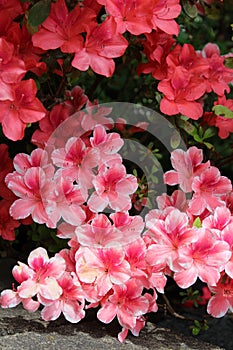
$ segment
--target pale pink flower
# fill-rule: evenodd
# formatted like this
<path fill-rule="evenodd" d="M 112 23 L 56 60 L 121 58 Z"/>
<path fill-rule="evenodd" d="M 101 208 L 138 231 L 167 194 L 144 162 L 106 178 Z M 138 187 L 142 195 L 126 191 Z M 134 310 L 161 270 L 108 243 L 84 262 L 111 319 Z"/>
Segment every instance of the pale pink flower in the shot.
<path fill-rule="evenodd" d="M 98 164 L 99 159 L 97 150 L 86 146 L 84 142 L 81 138 L 72 137 L 68 139 L 64 148 L 57 149 L 53 151 L 52 156 L 53 163 L 58 167 L 62 168 L 64 176 L 68 176 L 77 182 L 81 186 L 85 189 L 93 188 L 92 182 L 94 178 L 94 174 L 92 169 L 96 167 Z"/>
<path fill-rule="evenodd" d="M 78 226 L 84 222 L 86 217 L 85 213 L 81 205 L 85 202 L 87 198 L 87 192 L 84 197 L 84 191 L 81 191 L 79 186 L 74 184 L 72 178 L 64 177 L 62 171 L 58 170 L 55 175 L 53 180 L 53 184 L 51 184 L 51 191 L 46 199 L 46 212 L 51 220 L 55 226 L 61 218 L 67 223 L 74 226 Z"/>
<path fill-rule="evenodd" d="M 164 221 L 163 219 L 153 218 L 150 214 L 149 219 L 146 216 L 146 225 L 148 230 L 145 234 L 152 238 L 152 239 L 155 244 L 151 244 L 148 248 L 147 252 L 146 257 L 147 262 L 152 266 L 157 265 L 161 265 L 165 268 L 167 264 L 171 270 L 175 271 L 179 271 L 180 267 L 178 261 L 179 256 L 178 251 L 179 248 L 183 249 L 183 247 L 194 242 L 198 240 L 198 234 L 196 228 L 189 226 L 189 219 L 187 214 L 181 212 L 177 209 L 172 209 L 168 214 Z"/>
<path fill-rule="evenodd" d="M 198 229 L 198 240 L 195 242 L 180 248 L 178 252 L 179 257 L 178 262 L 182 269 L 174 274 L 174 279 L 178 285 L 182 288 L 187 288 L 194 284 L 198 277 L 204 282 L 208 283 L 210 285 L 216 285 L 220 277 L 220 272 L 224 269 L 224 265 L 227 263 L 231 256 L 230 248 L 227 242 L 218 240 L 214 233 L 207 229 Z"/>
<path fill-rule="evenodd" d="M 206 209 L 211 212 L 219 206 L 223 206 L 225 204 L 221 198 L 222 195 L 229 193 L 232 189 L 232 185 L 230 180 L 226 177 L 221 175 L 217 167 L 211 166 L 203 171 L 200 175 L 195 177 L 192 183 L 192 187 L 194 194 L 189 204 L 189 208 L 190 212 L 194 215 L 199 215 Z"/>
<path fill-rule="evenodd" d="M 93 193 L 88 201 L 88 204 L 91 210 L 98 212 L 103 211 L 106 207 L 110 207 L 112 209 L 116 211 L 126 211 L 130 209 L 132 205 L 130 195 L 134 193 L 138 186 L 136 177 L 132 175 L 127 175 L 124 165 L 118 163 L 114 163 L 111 168 L 106 167 L 103 165 L 99 170 L 98 174 L 93 181 L 95 192 Z"/>
<path fill-rule="evenodd" d="M 203 155 L 202 150 L 194 146 L 189 148 L 186 152 L 180 149 L 174 150 L 171 155 L 171 161 L 172 165 L 175 170 L 168 171 L 164 175 L 164 182 L 169 185 L 175 185 L 179 184 L 181 189 L 185 192 L 192 192 L 192 184 L 194 177 L 199 175 L 206 169 L 210 166 L 210 162 L 202 163 L 203 159 Z"/>
<path fill-rule="evenodd" d="M 29 271 L 26 267 L 26 273 L 29 275 L 27 279 L 23 281 L 17 289 L 20 298 L 31 298 L 39 294 L 44 298 L 54 300 L 58 299 L 62 293 L 62 289 L 59 285 L 57 281 L 61 276 L 64 272 L 66 267 L 65 262 L 63 258 L 57 254 L 53 258 L 49 258 L 47 253 L 44 248 L 39 247 L 31 252 L 28 258 Z M 21 275 L 25 265 L 19 264 L 17 267 L 17 265 L 13 268 L 13 272 L 14 276 Z"/>
<path fill-rule="evenodd" d="M 111 223 L 107 216 L 103 214 L 100 214 L 92 220 L 91 224 L 82 225 L 76 228 L 75 232 L 78 242 L 83 246 L 95 248 L 119 246 L 121 245 L 123 238 L 122 232 L 113 225 Z"/>
<path fill-rule="evenodd" d="M 41 304 L 45 305 L 41 313 L 43 319 L 46 321 L 56 320 L 62 313 L 67 320 L 72 323 L 76 323 L 80 321 L 85 316 L 84 305 L 84 299 L 83 294 L 81 290 L 81 286 L 77 284 L 71 274 L 65 272 L 57 281 L 59 285 L 62 289 L 62 293 L 58 299 L 54 300 L 48 300 L 40 296 L 39 299 Z"/>
<path fill-rule="evenodd" d="M 208 215 L 202 222 L 202 227 L 211 229 L 213 231 L 220 237 L 221 235 L 221 231 L 228 225 L 233 221 L 233 218 L 230 211 L 227 207 L 223 206 L 222 207 L 218 207 L 214 210 L 213 215 Z"/>
<path fill-rule="evenodd" d="M 109 161 L 107 160 L 114 161 L 120 161 L 121 163 L 121 156 L 117 153 L 123 145 L 124 143 L 119 134 L 112 132 L 108 134 L 106 132 L 106 128 L 102 125 L 97 125 L 94 130 L 93 133 L 93 137 L 90 138 L 90 142 L 93 148 L 96 148 L 99 152 L 99 157 L 101 164 L 105 164 Z"/>
<path fill-rule="evenodd" d="M 161 210 L 163 210 L 167 207 L 173 207 L 178 209 L 181 211 L 186 212 L 188 205 L 188 204 L 185 193 L 183 191 L 179 190 L 175 190 L 172 194 L 171 196 L 170 196 L 165 193 L 159 196 L 157 196 L 156 200 L 158 204 L 158 208 Z"/>
<path fill-rule="evenodd" d="M 0 298 L 0 303 L 2 308 L 11 308 L 16 306 L 20 304 L 20 302 L 22 302 L 24 309 L 25 309 L 30 312 L 34 312 L 37 311 L 40 305 L 40 302 L 36 301 L 31 298 L 23 298 L 19 297 L 19 295 L 18 291 L 10 290 L 11 289 L 7 289 L 3 291 L 2 292 Z"/>
<path fill-rule="evenodd" d="M 104 296 L 115 284 L 119 284 L 124 283 L 130 278 L 131 274 L 130 267 L 129 263 L 125 259 L 125 255 L 123 251 L 115 248 L 107 248 L 99 249 L 81 248 L 76 254 L 76 271 L 77 275 L 81 282 L 88 283 L 93 283 L 96 285 L 97 289 L 99 295 Z"/>
<path fill-rule="evenodd" d="M 232 278 L 233 278 L 233 233 L 232 235 L 233 229 L 233 224 L 232 222 L 224 228 L 221 232 L 220 235 L 221 239 L 229 244 L 231 251 L 231 255 L 230 259 L 225 265 L 225 270 L 226 274 Z"/>
<path fill-rule="evenodd" d="M 227 312 L 229 309 L 232 313 L 233 311 L 233 281 L 232 279 L 228 277 L 223 275 L 219 280 L 216 286 L 209 286 L 210 291 L 215 294 L 210 298 L 210 299 L 207 306 L 207 312 L 214 317 L 219 318 L 224 316 Z"/>
<path fill-rule="evenodd" d="M 23 176 L 19 175 L 15 172 L 8 174 L 6 178 L 6 183 L 8 187 L 16 196 L 21 198 L 14 201 L 10 208 L 10 213 L 14 219 L 24 219 L 31 215 L 34 221 L 38 223 L 46 223 L 48 227 L 54 227 L 46 212 L 45 207 L 45 200 L 50 190 L 48 181 L 45 172 L 42 168 L 38 167 L 32 167 L 26 170 Z"/>

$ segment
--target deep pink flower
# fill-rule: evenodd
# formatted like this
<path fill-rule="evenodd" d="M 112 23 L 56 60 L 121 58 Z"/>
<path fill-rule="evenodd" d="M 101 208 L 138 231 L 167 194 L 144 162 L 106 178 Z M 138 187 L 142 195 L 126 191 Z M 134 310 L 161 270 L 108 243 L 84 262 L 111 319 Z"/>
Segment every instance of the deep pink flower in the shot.
<path fill-rule="evenodd" d="M 12 99 L 13 93 L 9 84 L 15 83 L 19 83 L 24 76 L 26 72 L 24 61 L 15 56 L 14 51 L 14 45 L 3 38 L 0 38 L 0 101 L 6 100 L 8 99 Z"/>
<path fill-rule="evenodd" d="M 72 53 L 77 51 L 82 48 L 83 38 L 81 33 L 85 32 L 94 25 L 96 16 L 95 12 L 90 9 L 86 7 L 82 8 L 79 4 L 76 4 L 75 8 L 69 13 L 66 4 L 64 0 L 59 0 L 55 2 L 57 3 L 52 3 L 49 17 L 44 21 L 40 28 L 38 32 L 33 35 L 32 39 L 33 45 L 41 48 L 45 50 L 55 49 L 60 48 L 62 52 L 68 52 Z"/>
<path fill-rule="evenodd" d="M 104 2 L 105 8 L 106 6 L 106 12 L 113 17 L 117 24 L 117 30 L 119 33 L 123 33 L 127 31 L 135 35 L 139 35 L 145 33 L 150 33 L 152 30 L 152 19 L 153 1 L 149 0 L 127 0 L 125 1 L 121 0 L 119 1 L 109 0 Z M 99 3 L 103 3 L 103 2 L 99 1 Z"/>
<path fill-rule="evenodd" d="M 171 185 L 175 185 L 179 184 L 181 189 L 185 192 L 192 192 L 192 184 L 195 176 L 199 175 L 210 166 L 210 162 L 202 163 L 203 159 L 203 154 L 202 150 L 194 146 L 189 148 L 186 152 L 180 149 L 174 150 L 171 155 L 171 161 L 172 165 L 175 170 L 168 171 L 164 175 L 164 179 L 165 183 Z"/>
<path fill-rule="evenodd" d="M 204 95 L 206 87 L 203 79 L 196 76 L 192 76 L 184 67 L 178 66 L 175 70 L 171 79 L 165 79 L 159 82 L 158 86 L 158 90 L 164 94 L 160 104 L 160 109 L 164 114 L 169 115 L 181 114 L 195 120 L 199 119 L 202 116 L 203 112 L 202 104 L 199 102 L 197 100 Z"/>
<path fill-rule="evenodd" d="M 210 291 L 215 294 L 210 298 L 210 299 L 207 306 L 207 312 L 214 317 L 219 318 L 224 316 L 227 312 L 229 309 L 232 313 L 233 311 L 233 280 L 229 277 L 222 275 L 217 284 L 218 285 L 213 287 L 211 286 L 209 287 Z"/>
<path fill-rule="evenodd" d="M 35 81 L 33 79 L 29 79 L 20 82 L 16 84 L 11 84 L 12 94 L 10 98 L 0 102 L 0 106 L 1 110 L 0 119 L 5 136 L 14 141 L 21 140 L 24 136 L 24 132 L 27 124 L 41 120 L 45 115 L 46 110 L 38 98 L 36 98 L 37 89 Z"/>
<path fill-rule="evenodd" d="M 82 71 L 86 71 L 90 66 L 94 72 L 108 77 L 112 76 L 115 68 L 115 63 L 113 59 L 114 58 L 122 56 L 124 54 L 128 44 L 127 40 L 117 31 L 117 25 L 112 17 L 107 17 L 104 22 L 97 26 L 91 31 L 87 33 L 86 39 L 82 49 L 76 51 L 74 58 L 72 62 L 72 66 Z"/>
<path fill-rule="evenodd" d="M 166 33 L 171 34 L 173 34 L 177 36 L 179 33 L 179 26 L 174 19 L 174 18 L 178 17 L 181 11 L 181 5 L 179 4 L 179 0 L 156 0 L 154 1 L 153 12 L 153 27 L 155 30 L 160 29 Z"/>

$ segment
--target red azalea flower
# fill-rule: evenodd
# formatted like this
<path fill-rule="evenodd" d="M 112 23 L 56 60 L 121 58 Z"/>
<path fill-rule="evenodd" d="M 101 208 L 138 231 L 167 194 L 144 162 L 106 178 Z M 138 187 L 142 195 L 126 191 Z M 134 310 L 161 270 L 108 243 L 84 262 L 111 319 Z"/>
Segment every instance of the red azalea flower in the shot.
<path fill-rule="evenodd" d="M 1 111 L 0 120 L 5 136 L 14 141 L 22 139 L 24 136 L 24 131 L 27 125 L 27 124 L 41 120 L 45 115 L 46 110 L 40 101 L 36 97 L 37 89 L 35 81 L 33 79 L 29 79 L 20 82 L 16 84 L 12 84 L 12 99 L 8 99 L 0 102 L 0 107 Z"/>

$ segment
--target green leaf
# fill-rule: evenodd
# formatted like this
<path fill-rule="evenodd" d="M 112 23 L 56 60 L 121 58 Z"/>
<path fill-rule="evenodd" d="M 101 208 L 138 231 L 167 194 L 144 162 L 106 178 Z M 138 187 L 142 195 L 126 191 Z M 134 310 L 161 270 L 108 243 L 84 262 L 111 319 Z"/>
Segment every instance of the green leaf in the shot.
<path fill-rule="evenodd" d="M 194 220 L 193 225 L 194 226 L 198 228 L 201 228 L 202 227 L 202 223 L 200 218 L 198 217 Z"/>
<path fill-rule="evenodd" d="M 182 3 L 184 11 L 190 18 L 195 18 L 198 14 L 197 8 L 196 5 L 189 0 L 183 0 Z"/>
<path fill-rule="evenodd" d="M 221 105 L 217 105 L 212 108 L 212 109 L 217 116 L 224 116 L 226 118 L 233 119 L 233 111 L 232 111 L 228 108 L 225 106 Z"/>
<path fill-rule="evenodd" d="M 203 136 L 203 140 L 211 137 L 215 135 L 216 135 L 216 129 L 212 127 L 210 127 L 206 129 Z"/>
<path fill-rule="evenodd" d="M 173 149 L 179 148 L 177 147 L 179 146 L 181 141 L 181 136 L 180 138 L 179 132 L 178 134 L 176 130 L 172 135 L 170 140 L 170 144 Z"/>
<path fill-rule="evenodd" d="M 29 12 L 28 17 L 28 24 L 33 27 L 36 27 L 43 23 L 47 17 L 48 17 L 50 12 L 51 0 L 41 0 L 34 5 L 33 5 Z"/>
<path fill-rule="evenodd" d="M 194 335 L 198 335 L 200 332 L 200 328 L 198 328 L 194 327 L 193 329 L 192 327 L 192 334 Z"/>

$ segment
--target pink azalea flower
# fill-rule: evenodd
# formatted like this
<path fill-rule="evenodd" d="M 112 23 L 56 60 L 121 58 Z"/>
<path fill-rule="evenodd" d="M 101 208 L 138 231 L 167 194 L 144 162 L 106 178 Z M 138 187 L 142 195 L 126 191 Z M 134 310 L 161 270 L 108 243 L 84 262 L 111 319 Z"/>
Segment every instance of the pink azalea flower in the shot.
<path fill-rule="evenodd" d="M 138 186 L 136 177 L 132 175 L 127 175 L 125 167 L 119 163 L 114 163 L 111 168 L 106 167 L 103 165 L 99 170 L 98 174 L 93 181 L 95 192 L 93 193 L 88 201 L 88 204 L 91 210 L 98 212 L 102 211 L 108 206 L 114 210 L 119 211 L 126 211 L 130 209 L 132 204 L 131 202 L 130 195 L 134 193 Z"/>
<path fill-rule="evenodd" d="M 30 312 L 34 312 L 37 311 L 40 305 L 40 302 L 36 301 L 31 298 L 21 298 L 19 295 L 18 291 L 14 291 L 9 289 L 5 289 L 7 290 L 2 291 L 0 298 L 0 303 L 2 308 L 11 308 L 16 306 L 20 304 L 20 302 L 22 302 L 24 309 L 25 309 Z"/>
<path fill-rule="evenodd" d="M 160 108 L 161 112 L 167 115 L 174 115 L 179 113 L 188 117 L 194 120 L 198 120 L 202 116 L 203 112 L 202 104 L 198 100 L 204 95 L 206 87 L 203 79 L 196 76 L 192 76 L 184 67 L 178 66 L 173 73 L 172 78 L 168 78 L 163 80 L 159 82 L 158 86 L 158 90 L 164 94 L 160 104 Z"/>
<path fill-rule="evenodd" d="M 81 286 L 76 284 L 74 278 L 71 277 L 73 276 L 66 271 L 57 281 L 59 285 L 62 289 L 62 293 L 57 300 L 48 300 L 40 296 L 39 299 L 41 304 L 45 305 L 41 313 L 42 317 L 45 321 L 49 321 L 57 319 L 62 313 L 67 320 L 72 323 L 76 323 L 80 321 L 85 315 L 85 311 L 83 310 L 84 306 L 84 299 L 83 295 L 81 291 Z"/>
<path fill-rule="evenodd" d="M 231 256 L 229 245 L 225 242 L 218 240 L 216 236 L 210 230 L 206 229 L 198 229 L 198 240 L 195 242 L 180 248 L 178 252 L 179 257 L 178 262 L 183 269 L 179 271 L 174 273 L 174 279 L 178 285 L 182 288 L 187 288 L 194 284 L 198 277 L 204 282 L 208 283 L 210 285 L 216 285 L 220 277 L 220 272 L 224 269 L 224 265 L 227 263 Z"/>
<path fill-rule="evenodd" d="M 154 1 L 155 5 L 153 7 L 153 27 L 155 30 L 160 29 L 166 33 L 171 34 L 173 34 L 177 36 L 179 33 L 179 26 L 175 20 L 173 19 L 177 17 L 178 17 L 181 11 L 181 7 L 179 3 L 179 0 L 161 0 L 159 1 Z"/>
<path fill-rule="evenodd" d="M 55 3 L 52 3 L 51 8 L 50 14 L 40 27 L 39 31 L 32 36 L 33 45 L 41 48 L 45 50 L 54 49 L 60 48 L 62 52 L 69 52 L 71 53 L 81 49 L 83 40 L 81 33 L 86 31 L 93 26 L 95 22 L 96 16 L 95 12 L 91 9 L 87 7 L 83 8 L 77 4 L 73 10 L 69 12 L 64 0 L 59 0 Z"/>
<path fill-rule="evenodd" d="M 90 66 L 95 73 L 103 75 L 109 78 L 113 74 L 115 67 L 115 63 L 113 59 L 114 58 L 122 56 L 124 54 L 128 44 L 127 40 L 119 33 L 117 29 L 117 25 L 113 18 L 110 16 L 101 23 L 102 24 L 96 26 L 93 30 L 87 32 L 86 39 L 82 49 L 76 51 L 74 58 L 72 62 L 72 66 L 82 71 L 86 71 Z"/>
<path fill-rule="evenodd" d="M 210 166 L 210 162 L 202 163 L 203 159 L 203 154 L 202 150 L 194 146 L 189 148 L 186 152 L 180 149 L 174 150 L 171 155 L 171 161 L 172 165 L 175 170 L 168 171 L 164 175 L 164 183 L 171 185 L 175 185 L 179 184 L 181 189 L 185 192 L 192 192 L 192 184 L 195 176 L 199 175 L 206 169 Z"/>
<path fill-rule="evenodd" d="M 229 244 L 231 251 L 231 255 L 230 259 L 225 265 L 225 270 L 226 274 L 232 278 L 233 278 L 233 234 L 232 236 L 233 225 L 232 220 L 230 224 L 229 224 L 222 230 L 220 235 L 221 239 Z"/>
<path fill-rule="evenodd" d="M 208 215 L 202 222 L 202 227 L 212 229 L 210 230 L 214 231 L 219 238 L 221 235 L 221 231 L 233 221 L 233 218 L 230 211 L 227 207 L 223 206 L 221 207 L 217 207 L 214 211 L 213 215 Z"/>
<path fill-rule="evenodd" d="M 100 214 L 92 220 L 91 224 L 82 225 L 76 228 L 75 232 L 78 242 L 83 246 L 95 248 L 106 247 L 120 246 L 123 239 L 123 233 L 113 225 L 111 223 L 107 216 Z"/>
<path fill-rule="evenodd" d="M 28 258 L 29 269 L 30 267 L 28 279 L 24 280 L 17 289 L 20 298 L 31 298 L 39 293 L 45 299 L 55 300 L 59 298 L 62 293 L 62 288 L 58 285 L 57 279 L 61 277 L 66 267 L 64 259 L 60 256 L 56 255 L 52 258 L 49 259 L 47 252 L 44 248 L 39 247 L 31 252 Z M 20 264 L 15 266 L 13 270 L 15 276 L 22 274 L 22 269 L 24 269 L 24 265 Z M 25 272 L 28 273 L 28 268 Z"/>
<path fill-rule="evenodd" d="M 166 194 L 165 193 L 160 196 L 157 197 L 156 200 L 157 201 L 159 210 L 163 210 L 167 207 L 173 207 L 179 209 L 179 210 L 184 212 L 187 210 L 188 204 L 186 197 L 184 192 L 180 190 L 176 190 L 171 194 L 173 195 L 169 196 Z M 165 173 L 165 178 L 168 173 L 169 172 Z"/>
<path fill-rule="evenodd" d="M 230 180 L 226 177 L 221 175 L 217 167 L 211 166 L 203 171 L 200 175 L 195 177 L 192 183 L 192 187 L 194 194 L 189 204 L 189 208 L 190 212 L 194 215 L 200 215 L 206 208 L 211 212 L 219 206 L 223 206 L 224 202 L 222 201 L 221 196 L 228 193 L 232 191 L 232 185 Z"/>
<path fill-rule="evenodd" d="M 93 187 L 92 182 L 94 178 L 94 174 L 92 169 L 96 167 L 98 164 L 99 159 L 98 155 L 98 151 L 85 145 L 84 141 L 80 138 L 75 137 L 71 137 L 66 143 L 65 147 L 58 149 L 54 150 L 51 157 L 55 166 L 59 167 L 63 169 L 63 176 L 69 177 L 77 182 L 84 191 L 88 189 Z"/>
<path fill-rule="evenodd" d="M 181 212 L 177 209 L 172 208 L 166 217 L 165 220 L 161 219 L 155 218 L 151 215 L 146 217 L 146 225 L 149 230 L 145 234 L 152 238 L 153 242 L 149 247 L 147 251 L 146 258 L 148 264 L 152 266 L 157 265 L 161 265 L 165 268 L 167 264 L 171 270 L 175 271 L 179 271 L 180 267 L 178 261 L 179 256 L 178 251 L 179 247 L 182 250 L 185 246 L 193 242 L 197 241 L 198 237 L 198 233 L 195 227 L 189 227 L 189 218 L 187 214 Z"/>
<path fill-rule="evenodd" d="M 137 326 L 137 322 L 138 318 L 144 315 L 148 310 L 150 305 L 147 296 L 141 296 L 143 287 L 138 284 L 137 279 L 131 279 L 122 285 L 113 285 L 113 293 L 102 303 L 101 308 L 98 312 L 97 316 L 99 320 L 105 323 L 109 323 L 117 316 L 119 322 L 122 327 L 127 329 L 134 330 Z"/>
<path fill-rule="evenodd" d="M 106 164 L 109 160 L 114 162 L 116 158 L 116 162 L 121 160 L 121 156 L 117 153 L 123 145 L 124 143 L 119 134 L 111 132 L 112 133 L 107 134 L 106 131 L 105 127 L 102 125 L 97 125 L 94 130 L 93 133 L 93 137 L 90 138 L 90 142 L 92 147 L 97 149 L 99 152 L 99 158 L 101 162 L 101 164 Z"/>
<path fill-rule="evenodd" d="M 50 191 L 51 187 L 47 180 L 45 171 L 39 167 L 32 167 L 26 170 L 23 176 L 17 174 L 17 172 L 14 172 L 7 175 L 6 180 L 7 185 L 12 191 L 19 199 L 14 201 L 10 208 L 10 213 L 14 219 L 24 219 L 31 215 L 34 221 L 38 223 L 46 223 L 50 227 L 54 225 L 47 215 L 45 205 L 45 198 L 47 198 Z"/>
<path fill-rule="evenodd" d="M 73 179 L 66 177 L 64 177 L 62 171 L 58 170 L 55 175 L 53 179 L 53 183 L 50 187 L 50 191 L 48 196 L 46 199 L 46 212 L 53 223 L 54 227 L 61 218 L 70 225 L 77 226 L 83 223 L 86 217 L 85 212 L 82 207 L 87 198 L 87 193 L 84 197 L 84 191 L 81 191 L 79 186 L 73 184 Z"/>
<path fill-rule="evenodd" d="M 38 98 L 36 98 L 37 89 L 35 81 L 32 79 L 21 81 L 16 84 L 11 84 L 11 88 L 12 96 L 7 99 L 0 101 L 0 105 L 1 111 L 0 120 L 5 136 L 14 141 L 21 140 L 24 136 L 24 132 L 27 124 L 41 120 L 45 115 L 46 110 Z"/>
<path fill-rule="evenodd" d="M 14 45 L 3 38 L 0 38 L 0 101 L 8 100 L 13 98 L 13 94 L 9 84 L 19 83 L 25 74 L 26 72 L 24 61 L 14 56 Z"/>
<path fill-rule="evenodd" d="M 107 248 L 99 249 L 81 248 L 76 254 L 76 271 L 77 275 L 81 282 L 92 284 L 93 283 L 96 285 L 99 296 L 104 296 L 115 284 L 119 284 L 124 283 L 130 278 L 131 274 L 129 263 L 125 259 L 125 255 L 123 251 L 115 248 Z"/>
<path fill-rule="evenodd" d="M 106 9 L 107 13 L 108 13 L 113 17 L 117 24 L 117 30 L 119 33 L 123 33 L 127 31 L 135 35 L 146 33 L 150 33 L 152 30 L 152 17 L 153 1 L 149 0 L 139 0 L 133 1 L 135 0 L 118 1 L 117 3 L 113 0 L 109 0 L 104 2 Z M 97 1 L 101 3 L 101 1 Z"/>
<path fill-rule="evenodd" d="M 123 236 L 121 243 L 121 245 L 126 245 L 131 242 L 136 241 L 141 237 L 141 234 L 144 228 L 144 222 L 141 216 L 130 216 L 128 213 L 124 212 L 118 212 L 110 214 L 110 217 L 113 222 L 115 227 L 122 232 Z"/>
<path fill-rule="evenodd" d="M 207 306 L 207 312 L 214 317 L 219 318 L 224 316 L 227 312 L 229 309 L 232 313 L 233 311 L 233 281 L 232 279 L 228 277 L 223 275 L 219 280 L 216 286 L 211 286 L 209 287 L 210 291 L 215 294 L 210 298 L 210 299 Z"/>

